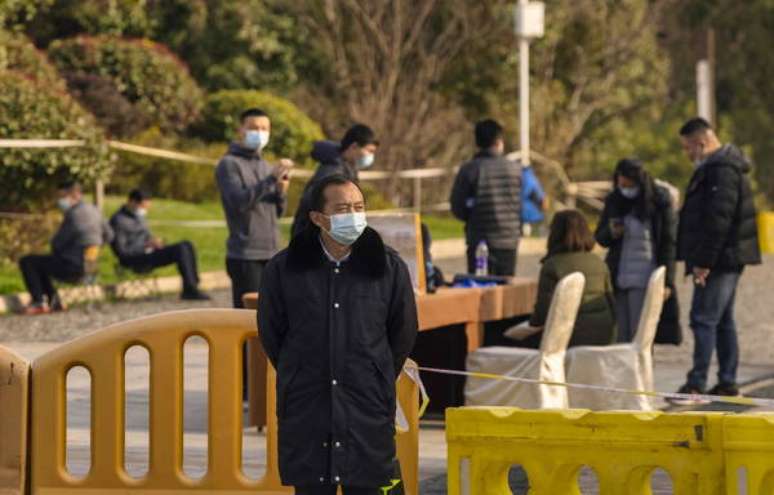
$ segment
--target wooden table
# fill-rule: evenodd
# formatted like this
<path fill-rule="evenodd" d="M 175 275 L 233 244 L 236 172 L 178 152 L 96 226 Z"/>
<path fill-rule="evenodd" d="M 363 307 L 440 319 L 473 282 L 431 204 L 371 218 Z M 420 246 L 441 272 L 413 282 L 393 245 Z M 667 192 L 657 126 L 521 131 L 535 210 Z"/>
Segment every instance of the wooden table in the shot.
<path fill-rule="evenodd" d="M 515 278 L 509 285 L 473 289 L 453 288 L 444 288 L 433 294 L 423 294 L 416 297 L 419 331 L 423 332 L 453 326 L 463 326 L 467 343 L 462 354 L 465 355 L 481 346 L 483 342 L 483 323 L 502 320 L 530 314 L 535 303 L 537 291 L 537 283 L 535 279 Z M 266 371 L 267 359 L 259 339 L 254 337 L 248 341 L 248 372 L 249 421 L 251 426 L 265 424 Z M 243 296 L 244 307 L 250 309 L 257 309 L 258 301 L 258 293 L 248 293 Z"/>

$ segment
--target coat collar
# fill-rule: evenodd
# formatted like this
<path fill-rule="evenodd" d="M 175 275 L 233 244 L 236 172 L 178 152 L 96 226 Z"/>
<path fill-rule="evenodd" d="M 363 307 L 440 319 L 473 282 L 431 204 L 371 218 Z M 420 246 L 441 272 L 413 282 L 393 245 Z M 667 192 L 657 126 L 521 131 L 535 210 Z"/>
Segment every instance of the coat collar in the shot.
<path fill-rule="evenodd" d="M 386 249 L 380 235 L 368 226 L 359 239 L 353 244 L 351 256 L 347 262 L 356 273 L 372 278 L 381 278 L 386 272 Z M 293 271 L 308 271 L 323 266 L 327 260 L 322 250 L 319 240 L 319 229 L 315 226 L 310 226 L 292 239 L 288 248 L 287 267 Z"/>

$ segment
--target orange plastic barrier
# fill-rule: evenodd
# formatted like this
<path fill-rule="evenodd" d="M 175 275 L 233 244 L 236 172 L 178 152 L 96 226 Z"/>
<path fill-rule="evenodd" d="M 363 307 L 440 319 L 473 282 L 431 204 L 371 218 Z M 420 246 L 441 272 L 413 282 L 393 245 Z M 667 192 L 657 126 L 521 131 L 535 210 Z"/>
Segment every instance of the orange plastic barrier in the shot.
<path fill-rule="evenodd" d="M 0 345 L 0 495 L 22 495 L 25 489 L 26 477 L 27 447 L 27 433 L 29 398 L 29 364 L 25 359 Z"/>
<path fill-rule="evenodd" d="M 281 485 L 278 469 L 274 370 L 269 365 L 266 376 L 267 399 L 266 472 L 261 480 L 251 480 L 242 474 L 242 438 L 241 363 L 243 342 L 256 334 L 255 312 L 247 310 L 193 310 L 163 314 L 118 324 L 64 345 L 38 358 L 33 364 L 31 430 L 32 495 L 120 494 L 133 493 L 168 495 L 199 491 L 216 494 L 257 493 L 272 494 L 291 493 L 292 489 Z M 201 336 L 209 344 L 208 411 L 208 470 L 200 480 L 187 477 L 183 471 L 183 345 L 191 336 Z M 141 479 L 130 477 L 124 469 L 125 435 L 124 355 L 133 346 L 144 346 L 150 357 L 150 453 L 148 473 Z M 75 366 L 84 366 L 91 374 L 91 468 L 84 478 L 75 478 L 66 470 L 66 379 L 68 371 Z M 407 495 L 418 494 L 418 386 L 403 373 L 398 382 L 398 397 L 409 424 L 408 431 L 398 433 L 396 440 Z"/>

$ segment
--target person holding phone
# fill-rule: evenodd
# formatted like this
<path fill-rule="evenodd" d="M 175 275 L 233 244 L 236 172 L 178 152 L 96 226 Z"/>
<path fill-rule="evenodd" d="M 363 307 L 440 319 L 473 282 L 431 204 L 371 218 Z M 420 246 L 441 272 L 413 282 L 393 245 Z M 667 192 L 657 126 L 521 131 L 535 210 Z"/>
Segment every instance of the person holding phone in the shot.
<path fill-rule="evenodd" d="M 279 250 L 278 219 L 286 208 L 289 174 L 294 164 L 291 160 L 283 159 L 274 167 L 261 156 L 269 141 L 271 128 L 270 117 L 261 109 L 253 108 L 243 112 L 240 117 L 239 139 L 230 145 L 228 151 L 217 166 L 215 174 L 228 227 L 226 266 L 232 285 L 233 307 L 243 308 L 242 296 L 246 293 L 258 291 L 264 266 Z"/>
<path fill-rule="evenodd" d="M 637 330 L 649 280 L 652 273 L 659 265 L 667 268 L 666 284 L 666 300 L 675 298 L 674 284 L 676 247 L 676 222 L 669 192 L 665 188 L 658 186 L 645 169 L 641 161 L 634 159 L 623 159 L 617 163 L 613 178 L 613 191 L 608 195 L 595 235 L 597 242 L 608 250 L 606 261 L 610 270 L 615 290 L 619 342 L 631 342 Z M 670 312 L 670 319 L 673 333 L 679 333 L 679 314 Z"/>

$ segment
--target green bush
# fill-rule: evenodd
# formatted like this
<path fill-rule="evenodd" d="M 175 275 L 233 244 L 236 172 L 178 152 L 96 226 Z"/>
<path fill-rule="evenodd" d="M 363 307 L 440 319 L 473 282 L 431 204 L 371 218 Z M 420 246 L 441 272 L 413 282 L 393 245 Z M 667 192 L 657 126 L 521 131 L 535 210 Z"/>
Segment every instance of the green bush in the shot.
<path fill-rule="evenodd" d="M 218 200 L 218 193 L 215 183 L 213 166 L 209 165 L 183 162 L 123 151 L 119 151 L 117 163 L 107 188 L 110 193 L 122 196 L 127 194 L 133 188 L 140 187 L 161 198 L 193 202 Z M 208 145 L 198 142 L 182 142 L 177 138 L 162 135 L 158 128 L 152 128 L 137 136 L 131 143 L 149 147 L 178 151 L 215 160 L 225 153 L 227 147 L 223 143 Z"/>
<path fill-rule="evenodd" d="M 90 183 L 106 174 L 111 166 L 110 154 L 102 134 L 89 113 L 67 94 L 27 76 L 10 71 L 0 71 L 0 136 L 9 139 L 75 139 L 85 141 L 86 145 L 82 147 L 52 149 L 0 148 L 0 210 L 24 211 L 37 206 L 53 191 L 57 182 L 66 176 L 76 178 L 85 183 Z"/>
<path fill-rule="evenodd" d="M 50 64 L 45 54 L 36 48 L 30 40 L 22 35 L 14 34 L 0 30 L 0 70 L 8 70 L 17 72 L 34 79 L 45 85 L 62 89 L 66 88 L 64 82 L 54 66 Z"/>
<path fill-rule="evenodd" d="M 220 142 L 234 140 L 239 126 L 239 114 L 247 108 L 256 107 L 263 109 L 270 117 L 272 125 L 270 141 L 266 150 L 269 155 L 290 158 L 300 164 L 312 164 L 309 155 L 313 141 L 323 138 L 321 127 L 291 102 L 285 99 L 265 92 L 246 90 L 229 90 L 217 92 L 208 96 L 199 122 L 192 127 L 192 132 L 197 136 L 209 142 Z"/>
<path fill-rule="evenodd" d="M 124 39 L 104 36 L 98 37 L 80 37 L 54 41 L 49 48 L 49 57 L 68 80 L 77 75 L 88 74 L 110 79 L 118 90 L 128 101 L 150 118 L 150 124 L 159 126 L 163 131 L 181 131 L 197 119 L 203 98 L 202 92 L 190 75 L 186 66 L 164 46 L 145 39 Z"/>

